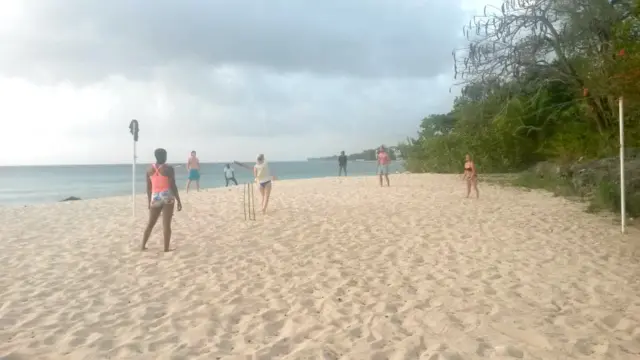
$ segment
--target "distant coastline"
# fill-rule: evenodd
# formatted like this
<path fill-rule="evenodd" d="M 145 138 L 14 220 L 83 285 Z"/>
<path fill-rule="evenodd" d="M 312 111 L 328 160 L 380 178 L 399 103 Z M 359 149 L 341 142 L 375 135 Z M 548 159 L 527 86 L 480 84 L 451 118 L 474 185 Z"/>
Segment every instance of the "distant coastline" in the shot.
<path fill-rule="evenodd" d="M 0 206 L 19 206 L 46 203 L 55 203 L 71 197 L 85 200 L 118 196 L 130 196 L 132 189 L 132 168 L 130 163 L 124 165 L 30 166 L 6 168 L 0 167 Z M 288 180 L 329 177 L 338 175 L 338 160 L 310 162 L 306 161 L 285 162 L 277 161 L 270 162 L 271 169 L 279 180 Z M 223 168 L 225 163 L 201 163 L 201 189 L 225 187 L 225 182 Z M 349 176 L 370 176 L 376 173 L 375 163 L 364 161 L 354 161 L 349 163 Z M 145 172 L 148 167 L 140 163 L 136 169 L 136 192 L 142 194 L 146 191 Z M 253 181 L 253 173 L 237 168 L 236 178 L 239 183 L 249 183 Z M 187 175 L 183 164 L 176 172 L 177 181 L 181 187 L 187 182 Z M 403 171 L 403 164 L 399 162 L 392 162 L 390 172 Z"/>
<path fill-rule="evenodd" d="M 307 161 L 316 162 L 333 162 L 337 161 L 337 155 L 336 157 L 316 158 L 308 158 Z M 355 159 L 348 159 L 349 161 L 366 162 L 364 163 L 372 162 L 376 162 L 376 160 Z M 396 159 L 399 160 L 403 160 L 401 159 Z"/>
<path fill-rule="evenodd" d="M 378 159 L 376 157 L 377 149 L 368 149 L 358 153 L 353 153 L 346 156 L 349 161 L 375 161 Z M 395 146 L 389 146 L 388 150 L 391 160 L 402 160 L 401 154 L 399 148 Z M 333 156 L 317 157 L 307 158 L 307 161 L 338 161 L 338 155 L 331 155 Z"/>

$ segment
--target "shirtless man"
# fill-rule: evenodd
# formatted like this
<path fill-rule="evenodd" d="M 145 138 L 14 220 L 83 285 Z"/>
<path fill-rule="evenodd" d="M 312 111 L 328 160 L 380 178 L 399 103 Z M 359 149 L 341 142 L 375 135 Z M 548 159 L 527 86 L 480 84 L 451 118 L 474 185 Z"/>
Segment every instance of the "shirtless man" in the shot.
<path fill-rule="evenodd" d="M 192 151 L 190 157 L 187 162 L 188 179 L 186 187 L 186 192 L 188 193 L 190 188 L 191 182 L 194 181 L 196 182 L 197 191 L 199 191 L 200 169 L 199 159 L 196 156 L 196 151 Z"/>
<path fill-rule="evenodd" d="M 387 187 L 391 186 L 390 185 L 389 176 L 389 165 L 391 161 L 389 155 L 386 150 L 384 146 L 381 146 L 378 151 L 377 158 L 377 173 L 379 176 L 379 183 L 382 188 L 383 184 L 383 176 L 386 181 Z"/>

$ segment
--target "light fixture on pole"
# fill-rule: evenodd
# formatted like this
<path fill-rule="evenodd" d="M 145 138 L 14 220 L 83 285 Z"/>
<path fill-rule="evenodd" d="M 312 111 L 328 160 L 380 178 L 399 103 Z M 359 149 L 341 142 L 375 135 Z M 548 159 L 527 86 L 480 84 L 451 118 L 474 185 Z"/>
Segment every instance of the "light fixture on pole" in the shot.
<path fill-rule="evenodd" d="M 136 146 L 139 136 L 139 124 L 137 120 L 133 119 L 130 123 L 129 128 L 130 132 L 133 136 L 133 144 L 132 179 L 132 214 L 135 219 L 135 196 L 136 192 L 135 188 L 136 180 L 136 161 L 137 159 Z"/>

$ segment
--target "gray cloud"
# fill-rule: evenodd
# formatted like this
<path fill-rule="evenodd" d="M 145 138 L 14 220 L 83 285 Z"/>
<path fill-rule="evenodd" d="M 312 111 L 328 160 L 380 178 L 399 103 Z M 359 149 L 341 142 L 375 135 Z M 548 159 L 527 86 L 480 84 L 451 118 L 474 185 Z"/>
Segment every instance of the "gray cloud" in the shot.
<path fill-rule="evenodd" d="M 363 77 L 430 77 L 451 69 L 451 49 L 459 40 L 460 26 L 465 16 L 456 2 L 401 0 L 346 1 L 342 0 L 307 1 L 293 0 L 268 1 L 264 0 L 184 0 L 180 1 L 116 0 L 107 1 L 85 0 L 23 0 L 29 17 L 28 26 L 19 32 L 5 35 L 0 48 L 11 56 L 0 59 L 0 71 L 34 76 L 34 67 L 42 70 L 41 76 L 56 78 L 70 78 L 75 81 L 92 81 L 111 74 L 122 74 L 129 78 L 149 76 L 151 68 L 185 62 L 195 65 L 235 64 L 264 67 L 271 70 L 286 72 L 304 72 Z"/>
<path fill-rule="evenodd" d="M 334 146 L 355 152 L 383 142 L 389 144 L 414 134 L 421 118 L 430 113 L 449 110 L 453 95 L 449 93 L 452 67 L 451 50 L 461 42 L 460 27 L 467 17 L 457 3 L 426 0 L 333 0 L 317 1 L 287 0 L 186 0 L 180 1 L 158 0 L 22 0 L 24 18 L 19 26 L 7 32 L 0 29 L 0 76 L 25 78 L 35 84 L 54 84 L 68 80 L 76 89 L 96 86 L 109 91 L 118 101 L 109 111 L 104 121 L 78 122 L 72 127 L 61 129 L 59 136 L 97 140 L 77 142 L 87 149 L 79 153 L 74 146 L 33 161 L 52 161 L 54 157 L 77 161 L 116 162 L 127 159 L 129 137 L 125 132 L 130 118 L 138 118 L 141 122 L 144 151 L 150 153 L 153 146 L 161 145 L 180 153 L 187 153 L 193 145 L 205 158 L 231 149 L 246 159 L 258 152 L 267 152 L 274 158 L 288 159 L 322 155 Z"/>
<path fill-rule="evenodd" d="M 301 136 L 322 133 L 337 133 L 362 137 L 383 133 L 405 136 L 413 134 L 422 116 L 428 111 L 447 111 L 452 97 L 448 92 L 450 78 L 446 76 L 432 79 L 381 79 L 330 77 L 309 74 L 302 75 L 276 74 L 237 67 L 237 69 L 183 71 L 179 68 L 156 72 L 156 77 L 163 80 L 154 84 L 140 83 L 136 86 L 113 78 L 104 85 L 115 90 L 121 95 L 120 105 L 113 109 L 111 116 L 115 118 L 126 118 L 131 114 L 138 114 L 139 119 L 153 119 L 154 127 L 160 132 L 169 131 L 178 138 L 202 135 L 211 138 L 230 136 L 253 137 Z M 89 123 L 78 129 L 76 135 L 92 136 L 120 131 L 107 122 L 99 127 Z M 229 77 L 233 78 L 230 84 L 226 81 Z"/>

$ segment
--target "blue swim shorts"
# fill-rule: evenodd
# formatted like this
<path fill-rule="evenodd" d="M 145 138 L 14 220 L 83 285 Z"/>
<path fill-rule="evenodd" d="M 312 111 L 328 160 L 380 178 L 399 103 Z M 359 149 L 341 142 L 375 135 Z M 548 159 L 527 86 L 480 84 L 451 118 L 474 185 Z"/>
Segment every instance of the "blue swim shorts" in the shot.
<path fill-rule="evenodd" d="M 191 169 L 189 170 L 188 179 L 191 180 L 198 181 L 200 178 L 200 171 L 196 169 Z"/>

